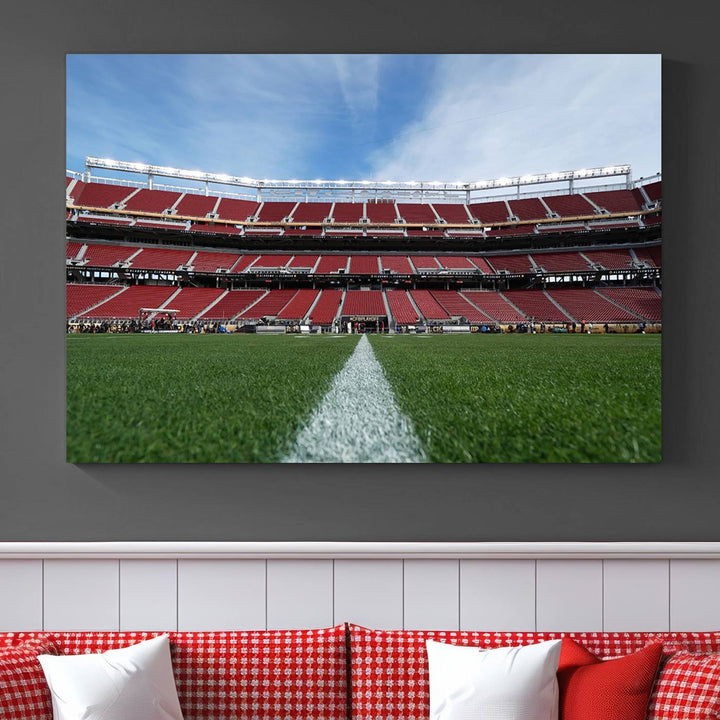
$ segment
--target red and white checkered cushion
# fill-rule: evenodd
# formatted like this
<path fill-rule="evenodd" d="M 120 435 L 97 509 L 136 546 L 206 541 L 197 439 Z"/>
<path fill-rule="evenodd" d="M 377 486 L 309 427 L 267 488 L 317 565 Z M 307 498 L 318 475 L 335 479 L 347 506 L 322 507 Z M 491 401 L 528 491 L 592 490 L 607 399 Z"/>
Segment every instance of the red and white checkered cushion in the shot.
<path fill-rule="evenodd" d="M 292 631 L 169 632 L 174 675 L 182 710 L 186 720 L 346 720 L 348 707 L 345 626 L 341 625 L 334 628 Z M 141 632 L 62 632 L 55 635 L 64 654 L 94 653 L 131 645 L 161 634 Z M 18 633 L 21 639 L 29 634 Z"/>
<path fill-rule="evenodd" d="M 664 652 L 667 653 L 672 653 L 681 651 L 691 653 L 720 653 L 720 632 L 670 632 L 666 633 L 653 633 L 648 640 L 649 643 L 662 643 Z"/>
<path fill-rule="evenodd" d="M 720 654 L 695 654 L 684 652 L 679 652 L 667 657 L 661 667 L 650 702 L 647 720 L 717 720 L 720 716 Z"/>
<path fill-rule="evenodd" d="M 37 659 L 39 654 L 58 654 L 58 648 L 50 636 L 40 635 L 15 644 L 0 647 L 0 719 L 5 720 L 52 720 L 53 716 L 51 695 L 41 666 Z"/>
<path fill-rule="evenodd" d="M 445 643 L 491 648 L 526 645 L 567 636 L 571 637 L 600 658 L 626 655 L 641 649 L 647 644 L 648 633 L 581 633 L 442 631 L 394 631 L 376 630 L 350 625 L 351 691 L 351 707 L 354 720 L 425 720 L 429 715 L 429 675 L 425 641 L 430 639 Z"/>

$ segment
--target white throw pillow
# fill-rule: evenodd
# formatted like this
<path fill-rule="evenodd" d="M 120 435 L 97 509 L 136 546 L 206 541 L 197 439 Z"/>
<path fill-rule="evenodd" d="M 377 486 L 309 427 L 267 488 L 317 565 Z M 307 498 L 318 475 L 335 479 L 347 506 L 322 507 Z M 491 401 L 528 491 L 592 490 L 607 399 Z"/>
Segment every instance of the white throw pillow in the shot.
<path fill-rule="evenodd" d="M 430 720 L 557 720 L 559 692 L 556 674 L 561 650 L 561 639 L 526 646 L 501 648 L 486 650 L 474 647 L 449 645 L 427 640 L 430 680 Z"/>
<path fill-rule="evenodd" d="M 51 691 L 55 720 L 183 720 L 172 670 L 168 635 L 163 635 L 135 645 L 98 654 L 63 656 L 40 655 L 39 659 Z"/>

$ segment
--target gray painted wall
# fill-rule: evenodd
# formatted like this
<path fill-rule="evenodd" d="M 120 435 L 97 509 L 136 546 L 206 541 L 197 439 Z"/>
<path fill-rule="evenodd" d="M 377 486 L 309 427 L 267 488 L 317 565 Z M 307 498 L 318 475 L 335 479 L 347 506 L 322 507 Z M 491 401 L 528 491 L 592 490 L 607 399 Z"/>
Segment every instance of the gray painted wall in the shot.
<path fill-rule="evenodd" d="M 718 243 L 714 222 L 720 185 L 717 120 L 720 108 L 717 86 L 720 69 L 714 25 L 694 22 L 705 15 L 699 0 L 682 3 L 564 3 L 559 0 L 488 3 L 444 2 L 338 3 L 333 0 L 253 2 L 126 2 L 112 4 L 29 0 L 4 7 L 0 29 L 3 171 L 0 175 L 2 234 L 0 247 L 0 540 L 315 540 L 719 540 L 720 486 L 714 478 L 718 461 L 717 287 Z M 656 466 L 546 466 L 368 467 L 198 466 L 75 466 L 64 464 L 64 293 L 62 268 L 64 140 L 64 56 L 66 52 L 194 52 L 218 50 L 252 52 L 356 51 L 437 52 L 663 52 L 665 203 L 664 464 Z"/>

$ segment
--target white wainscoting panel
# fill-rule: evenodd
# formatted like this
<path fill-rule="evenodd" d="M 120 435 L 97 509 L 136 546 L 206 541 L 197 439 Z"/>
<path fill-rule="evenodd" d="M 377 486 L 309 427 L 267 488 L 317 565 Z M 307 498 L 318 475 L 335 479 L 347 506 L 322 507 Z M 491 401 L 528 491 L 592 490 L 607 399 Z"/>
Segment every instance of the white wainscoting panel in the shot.
<path fill-rule="evenodd" d="M 670 560 L 670 630 L 675 631 L 720 631 L 720 560 L 710 560 L 686 559 L 688 560 Z"/>
<path fill-rule="evenodd" d="M 110 631 L 119 629 L 119 560 L 91 560 L 51 559 L 44 562 L 44 630 L 69 631 L 100 630 Z"/>
<path fill-rule="evenodd" d="M 459 560 L 404 560 L 404 599 L 403 620 L 405 629 L 459 630 Z"/>
<path fill-rule="evenodd" d="M 25 560 L 17 559 L 15 560 L 0 560 L 0 632 L 24 630 L 30 631 L 43 630 L 43 560 Z"/>
<path fill-rule="evenodd" d="M 603 560 L 537 560 L 537 631 L 603 631 Z"/>
<path fill-rule="evenodd" d="M 462 630 L 515 631 L 534 631 L 536 623 L 536 562 L 532 560 L 460 560 L 460 626 Z"/>
<path fill-rule="evenodd" d="M 151 630 L 172 631 L 177 630 L 178 619 L 177 586 L 177 560 L 120 560 L 120 629 L 124 631 Z"/>
<path fill-rule="evenodd" d="M 328 627 L 333 625 L 333 560 L 285 560 L 279 559 L 267 561 L 267 629 L 287 629 Z"/>
<path fill-rule="evenodd" d="M 604 630 L 624 632 L 635 631 L 669 631 L 669 560 L 605 560 L 604 565 Z"/>
<path fill-rule="evenodd" d="M 208 560 L 182 559 L 178 561 L 178 627 L 179 631 L 236 630 L 266 629 L 266 560 L 232 560 L 212 559 Z"/>
<path fill-rule="evenodd" d="M 370 628 L 385 629 L 399 629 L 403 627 L 403 560 L 335 560 L 335 622 L 347 621 Z"/>

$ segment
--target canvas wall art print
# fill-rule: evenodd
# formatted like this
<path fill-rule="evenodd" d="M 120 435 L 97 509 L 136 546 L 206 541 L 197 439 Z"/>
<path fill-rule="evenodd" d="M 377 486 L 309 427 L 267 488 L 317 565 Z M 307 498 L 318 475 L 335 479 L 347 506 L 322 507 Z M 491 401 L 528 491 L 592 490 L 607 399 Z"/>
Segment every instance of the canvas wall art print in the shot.
<path fill-rule="evenodd" d="M 659 55 L 77 55 L 67 55 L 66 285 L 67 462 L 82 463 L 652 463 L 661 462 L 662 204 L 661 145 L 661 59 Z"/>

